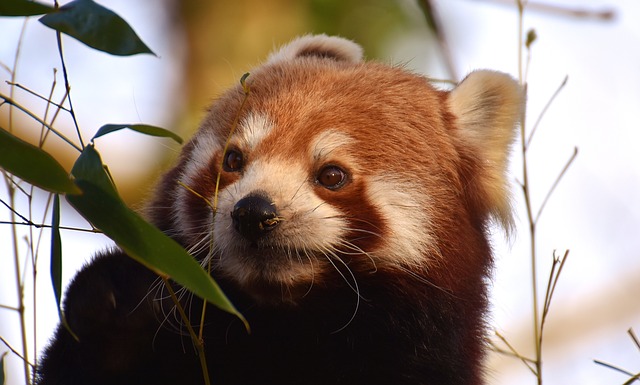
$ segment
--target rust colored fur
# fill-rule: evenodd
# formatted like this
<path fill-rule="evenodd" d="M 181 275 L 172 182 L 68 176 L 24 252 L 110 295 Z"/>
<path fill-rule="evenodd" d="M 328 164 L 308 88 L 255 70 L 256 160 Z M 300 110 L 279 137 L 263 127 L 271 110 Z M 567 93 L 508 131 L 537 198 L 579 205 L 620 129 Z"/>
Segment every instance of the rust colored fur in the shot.
<path fill-rule="evenodd" d="M 346 40 L 321 36 L 306 36 L 284 47 L 251 73 L 247 81 L 250 91 L 243 109 L 244 92 L 240 86 L 230 90 L 214 103 L 196 135 L 184 148 L 176 166 L 162 178 L 146 211 L 149 220 L 192 252 L 200 262 L 212 262 L 214 277 L 253 327 L 248 335 L 239 320 L 209 305 L 203 339 L 213 384 L 482 384 L 487 293 L 486 284 L 493 263 L 487 233 L 492 220 L 509 227 L 509 199 L 505 173 L 507 156 L 524 100 L 520 88 L 509 76 L 489 71 L 474 72 L 452 91 L 437 90 L 424 78 L 399 68 L 361 60 L 361 48 Z M 165 317 L 172 304 L 152 289 L 156 277 L 116 249 L 102 255 L 79 273 L 69 288 L 64 309 L 72 329 L 80 331 L 80 342 L 75 342 L 64 328 L 59 328 L 40 369 L 38 384 L 202 384 L 202 370 L 185 328 Z M 239 209 L 257 213 L 247 201 L 267 203 L 264 209 L 278 218 L 277 224 L 256 234 L 241 229 Z M 231 149 L 243 157 L 239 170 L 220 169 L 226 155 L 221 151 L 228 137 Z M 326 186 L 319 176 L 329 166 L 343 175 L 339 184 Z M 184 298 L 192 320 L 200 320 L 200 300 Z M 216 214 L 200 196 L 213 201 L 217 174 L 221 174 Z M 239 123 L 231 133 L 235 118 Z"/>

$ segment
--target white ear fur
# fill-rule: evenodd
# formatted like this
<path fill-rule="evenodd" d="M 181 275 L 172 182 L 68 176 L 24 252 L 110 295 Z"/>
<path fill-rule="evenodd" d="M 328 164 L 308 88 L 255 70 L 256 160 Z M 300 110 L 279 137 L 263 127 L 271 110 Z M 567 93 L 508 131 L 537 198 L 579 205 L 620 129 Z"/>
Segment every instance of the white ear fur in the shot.
<path fill-rule="evenodd" d="M 498 220 L 508 232 L 512 226 L 510 196 L 506 174 L 510 146 L 515 137 L 519 123 L 523 116 L 525 101 L 525 95 L 521 86 L 509 75 L 494 71 L 482 70 L 472 72 L 450 93 L 448 101 L 451 110 L 457 118 L 457 125 L 462 140 L 473 148 L 480 157 L 483 169 L 480 176 L 480 185 L 488 201 L 490 213 Z"/>
<path fill-rule="evenodd" d="M 338 61 L 342 61 L 354 63 L 361 62 L 363 57 L 363 50 L 358 44 L 346 39 L 322 34 L 320 35 L 307 35 L 299 37 L 295 39 L 275 52 L 271 53 L 267 61 L 267 65 L 282 61 L 286 61 L 301 57 L 307 57 L 330 58 Z"/>

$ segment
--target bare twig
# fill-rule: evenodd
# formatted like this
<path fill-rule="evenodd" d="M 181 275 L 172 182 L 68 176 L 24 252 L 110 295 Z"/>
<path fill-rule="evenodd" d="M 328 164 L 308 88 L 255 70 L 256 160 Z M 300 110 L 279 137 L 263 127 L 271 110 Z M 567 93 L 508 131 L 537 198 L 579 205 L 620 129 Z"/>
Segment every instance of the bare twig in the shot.
<path fill-rule="evenodd" d="M 565 165 L 549 190 L 546 195 L 535 217 L 534 222 L 537 224 L 544 209 L 549 199 L 553 193 L 555 189 L 575 159 L 578 153 L 578 148 L 574 146 L 574 151 L 572 155 L 569 160 L 565 164 Z"/>
<path fill-rule="evenodd" d="M 640 341 L 631 327 L 628 331 L 627 331 L 633 341 L 638 349 L 640 350 Z"/>
<path fill-rule="evenodd" d="M 8 81 L 6 83 L 11 86 L 13 86 L 22 90 L 54 106 L 67 112 L 70 112 L 70 110 L 61 105 L 51 101 L 51 96 L 47 98 L 35 92 L 24 86 L 19 83 L 15 83 Z M 55 85 L 55 80 L 54 83 Z"/>
<path fill-rule="evenodd" d="M 0 99 L 2 99 L 7 103 L 19 109 L 28 115 L 39 123 L 43 125 L 61 139 L 78 151 L 82 153 L 82 148 L 75 144 L 65 136 L 43 120 L 39 117 L 26 108 L 16 102 L 10 97 L 0 93 Z"/>
<path fill-rule="evenodd" d="M 451 79 L 458 81 L 459 79 L 455 67 L 452 54 L 437 10 L 430 0 L 421 0 L 420 3 L 423 9 L 423 13 L 429 28 L 431 29 L 435 36 L 447 70 Z"/>
<path fill-rule="evenodd" d="M 525 357 L 518 353 L 516 349 L 510 344 L 506 338 L 496 331 L 495 333 L 498 338 L 506 345 L 509 350 L 506 353 L 511 356 L 521 360 L 525 365 L 533 374 L 537 376 L 537 374 L 535 366 L 536 360 Z M 505 351 L 496 347 L 496 350 L 500 352 L 505 352 Z"/>
<path fill-rule="evenodd" d="M 69 113 L 72 117 L 80 145 L 81 148 L 84 149 L 84 144 L 71 99 L 70 91 L 71 89 L 64 57 L 62 45 L 62 36 L 60 31 L 56 31 L 56 35 L 59 54 L 62 66 L 63 74 L 65 82 L 65 88 L 69 105 Z"/>
<path fill-rule="evenodd" d="M 526 142 L 525 148 L 528 149 L 535 133 L 542 119 L 546 113 L 548 109 L 552 104 L 560 92 L 566 85 L 568 80 L 568 76 L 565 76 L 564 80 L 556 90 L 552 96 L 547 102 L 541 113 L 539 114 L 537 119 Z"/>
<path fill-rule="evenodd" d="M 585 8 L 572 8 L 564 6 L 547 3 L 537 2 L 528 2 L 526 7 L 532 11 L 544 12 L 551 14 L 555 14 L 561 16 L 589 19 L 597 19 L 605 21 L 613 20 L 616 16 L 615 10 L 611 8 L 598 10 Z M 491 2 L 511 6 L 513 5 L 513 0 L 484 0 Z"/>
<path fill-rule="evenodd" d="M 600 360 L 594 360 L 594 363 L 608 368 L 619 372 L 628 376 L 634 376 L 634 374 L 626 370 L 611 364 L 605 362 Z"/>
<path fill-rule="evenodd" d="M 23 361 L 27 367 L 32 367 L 33 369 L 33 364 L 30 363 L 27 359 L 8 343 L 7 339 L 6 341 L 2 336 L 0 336 L 0 340 L 9 350 Z"/>
<path fill-rule="evenodd" d="M 47 224 L 28 222 L 20 222 L 4 221 L 0 221 L 0 225 L 11 225 L 28 226 L 32 226 L 36 228 L 49 228 L 53 227 L 49 224 Z M 81 228 L 64 226 L 60 226 L 59 229 L 61 230 L 65 230 L 91 233 L 100 234 L 103 232 L 96 229 L 85 229 Z"/>

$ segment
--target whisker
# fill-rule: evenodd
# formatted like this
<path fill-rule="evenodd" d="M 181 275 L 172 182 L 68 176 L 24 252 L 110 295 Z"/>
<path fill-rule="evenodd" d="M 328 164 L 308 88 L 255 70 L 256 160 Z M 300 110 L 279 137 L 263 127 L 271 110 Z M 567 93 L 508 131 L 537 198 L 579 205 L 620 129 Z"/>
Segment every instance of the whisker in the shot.
<path fill-rule="evenodd" d="M 330 334 L 335 334 L 347 328 L 355 318 L 357 313 L 360 306 L 361 295 L 359 289 L 357 279 L 355 275 L 345 262 L 336 255 L 334 251 L 327 249 L 323 252 L 329 262 L 338 272 L 342 277 L 349 287 L 353 290 L 356 295 L 356 302 L 355 307 L 350 319 L 346 322 L 347 323 Z M 333 261 L 334 257 L 343 266 L 344 266 L 353 280 L 353 286 L 349 281 L 341 270 L 337 266 Z"/>

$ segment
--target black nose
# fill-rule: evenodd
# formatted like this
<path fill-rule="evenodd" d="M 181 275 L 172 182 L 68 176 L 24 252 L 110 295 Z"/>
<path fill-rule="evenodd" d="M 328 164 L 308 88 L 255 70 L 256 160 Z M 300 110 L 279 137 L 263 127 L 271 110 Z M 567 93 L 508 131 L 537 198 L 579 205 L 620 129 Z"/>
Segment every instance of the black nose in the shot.
<path fill-rule="evenodd" d="M 280 220 L 277 214 L 276 207 L 264 193 L 253 193 L 239 200 L 235 205 L 231 215 L 235 229 L 245 238 L 250 241 L 254 242 L 276 227 Z"/>

